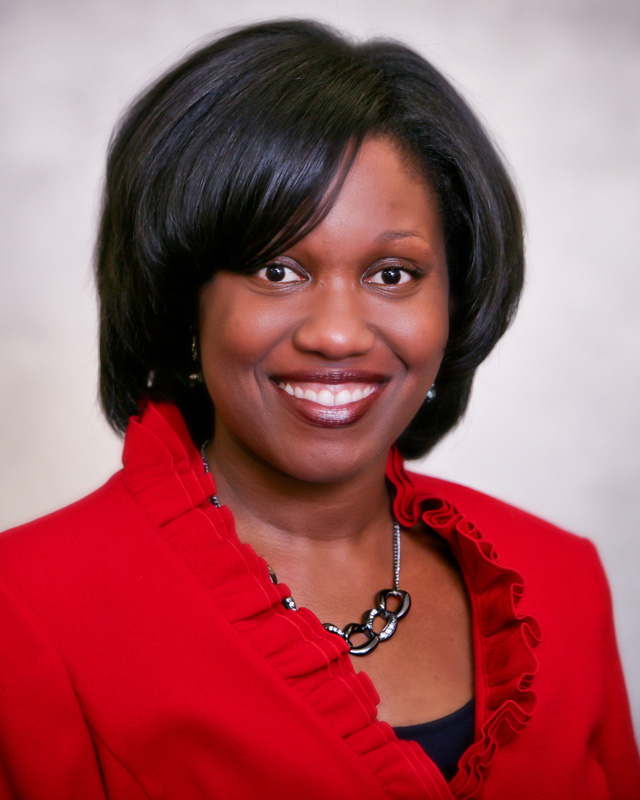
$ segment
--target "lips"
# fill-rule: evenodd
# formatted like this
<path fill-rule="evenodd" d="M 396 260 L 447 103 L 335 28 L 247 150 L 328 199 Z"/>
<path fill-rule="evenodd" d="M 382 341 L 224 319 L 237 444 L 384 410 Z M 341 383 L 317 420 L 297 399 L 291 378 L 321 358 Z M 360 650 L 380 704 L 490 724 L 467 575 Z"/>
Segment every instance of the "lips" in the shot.
<path fill-rule="evenodd" d="M 328 371 L 300 371 L 272 376 L 272 380 L 278 387 L 285 403 L 299 416 L 306 421 L 322 427 L 342 427 L 352 424 L 361 418 L 376 400 L 387 381 L 385 376 L 375 373 L 356 370 L 330 370 Z"/>

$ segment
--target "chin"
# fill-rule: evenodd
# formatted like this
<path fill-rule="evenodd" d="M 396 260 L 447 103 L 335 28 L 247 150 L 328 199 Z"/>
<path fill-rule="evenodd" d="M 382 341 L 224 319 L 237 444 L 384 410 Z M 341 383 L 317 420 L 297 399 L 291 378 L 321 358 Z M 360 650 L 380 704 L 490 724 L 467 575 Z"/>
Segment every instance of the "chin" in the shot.
<path fill-rule="evenodd" d="M 381 461 L 385 464 L 390 444 L 375 448 L 371 442 L 359 447 L 351 442 L 331 443 L 317 443 L 296 448 L 296 453 L 282 453 L 272 465 L 277 467 L 281 472 L 298 481 L 314 484 L 332 484 L 345 482 L 357 476 Z"/>

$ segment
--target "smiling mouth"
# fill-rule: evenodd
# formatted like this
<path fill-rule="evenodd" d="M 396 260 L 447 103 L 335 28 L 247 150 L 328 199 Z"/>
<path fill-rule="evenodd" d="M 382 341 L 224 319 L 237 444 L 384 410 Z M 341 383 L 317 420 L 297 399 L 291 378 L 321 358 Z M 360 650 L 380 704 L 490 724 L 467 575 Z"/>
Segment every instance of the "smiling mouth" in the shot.
<path fill-rule="evenodd" d="M 306 422 L 323 427 L 342 427 L 350 425 L 358 421 L 376 401 L 387 380 L 386 376 L 360 371 L 333 370 L 320 372 L 298 372 L 286 375 L 279 375 L 272 378 L 287 406 Z"/>

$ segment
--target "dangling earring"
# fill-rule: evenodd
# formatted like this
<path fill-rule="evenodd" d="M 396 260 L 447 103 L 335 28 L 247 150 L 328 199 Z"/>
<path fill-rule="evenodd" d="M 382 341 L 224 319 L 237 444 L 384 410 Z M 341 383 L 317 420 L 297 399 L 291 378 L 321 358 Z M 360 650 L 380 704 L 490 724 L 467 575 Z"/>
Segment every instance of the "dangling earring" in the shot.
<path fill-rule="evenodd" d="M 432 385 L 427 393 L 426 398 L 426 402 L 431 403 L 436 397 L 436 392 L 435 383 Z"/>
<path fill-rule="evenodd" d="M 191 355 L 194 366 L 194 371 L 189 374 L 189 381 L 192 388 L 203 381 L 203 377 L 201 371 L 197 368 L 199 357 L 197 340 L 197 336 L 194 332 L 192 339 L 191 348 Z"/>

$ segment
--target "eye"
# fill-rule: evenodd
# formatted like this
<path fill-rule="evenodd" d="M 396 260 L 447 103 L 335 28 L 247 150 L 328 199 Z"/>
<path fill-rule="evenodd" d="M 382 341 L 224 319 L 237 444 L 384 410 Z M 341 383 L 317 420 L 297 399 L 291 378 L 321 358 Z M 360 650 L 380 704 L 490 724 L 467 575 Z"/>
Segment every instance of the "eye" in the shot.
<path fill-rule="evenodd" d="M 304 280 L 302 276 L 291 268 L 279 263 L 272 263 L 258 270 L 255 274 L 258 277 L 271 283 L 291 283 Z"/>
<path fill-rule="evenodd" d="M 390 266 L 379 270 L 366 278 L 365 282 L 379 285 L 392 286 L 406 283 L 416 277 L 415 273 L 405 268 Z"/>

